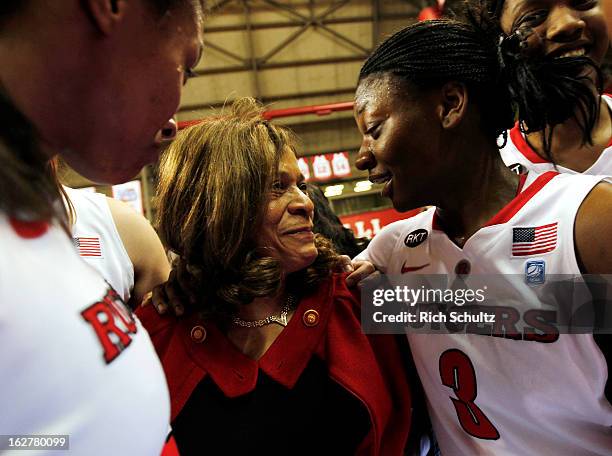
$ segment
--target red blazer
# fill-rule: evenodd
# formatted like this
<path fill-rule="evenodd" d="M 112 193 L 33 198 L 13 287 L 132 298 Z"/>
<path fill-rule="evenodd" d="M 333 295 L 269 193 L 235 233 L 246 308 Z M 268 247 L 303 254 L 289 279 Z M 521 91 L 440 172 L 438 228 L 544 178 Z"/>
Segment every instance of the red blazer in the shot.
<path fill-rule="evenodd" d="M 385 335 L 363 335 L 360 324 L 360 301 L 358 295 L 347 288 L 344 275 L 335 274 L 319 287 L 316 293 L 302 299 L 291 320 L 261 359 L 255 361 L 240 353 L 214 324 L 202 321 L 195 315 L 181 319 L 159 316 L 151 305 L 138 309 L 136 313 L 148 331 L 162 362 L 167 378 L 171 399 L 172 421 L 176 418 L 195 388 L 209 374 L 227 397 L 237 397 L 255 389 L 259 369 L 288 388 L 292 388 L 314 354 L 326 362 L 330 377 L 361 400 L 369 412 L 371 421 L 371 430 L 360 446 L 358 454 L 391 456 L 402 454 L 410 426 L 411 404 L 409 389 L 401 358 L 393 336 Z"/>

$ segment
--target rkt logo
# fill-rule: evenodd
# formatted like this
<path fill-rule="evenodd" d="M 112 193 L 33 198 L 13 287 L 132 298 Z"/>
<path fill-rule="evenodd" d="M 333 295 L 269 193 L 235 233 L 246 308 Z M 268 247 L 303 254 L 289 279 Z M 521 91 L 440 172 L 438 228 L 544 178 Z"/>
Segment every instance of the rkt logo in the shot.
<path fill-rule="evenodd" d="M 424 229 L 418 229 L 408 234 L 404 240 L 404 244 L 408 247 L 412 248 L 416 247 L 421 244 L 427 239 L 428 235 L 428 231 Z"/>

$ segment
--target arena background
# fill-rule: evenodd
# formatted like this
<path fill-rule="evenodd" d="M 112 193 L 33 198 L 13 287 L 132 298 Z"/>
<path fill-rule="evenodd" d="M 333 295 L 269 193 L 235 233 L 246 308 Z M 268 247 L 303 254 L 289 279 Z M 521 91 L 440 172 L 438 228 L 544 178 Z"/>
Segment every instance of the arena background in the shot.
<path fill-rule="evenodd" d="M 206 24 L 204 53 L 196 72 L 198 76 L 190 80 L 184 93 L 178 119 L 182 126 L 211 114 L 233 99 L 244 96 L 255 97 L 267 106 L 271 118 L 293 129 L 303 141 L 300 164 L 309 181 L 320 185 L 331 202 L 333 209 L 358 237 L 372 237 L 383 226 L 402 217 L 392 209 L 390 202 L 379 195 L 380 187 L 367 182 L 367 173 L 356 170 L 354 163 L 360 138 L 353 119 L 351 105 L 360 66 L 366 57 L 379 42 L 402 27 L 415 21 L 453 13 L 462 2 L 455 0 L 397 0 L 216 0 Z M 95 185 L 68 169 L 61 169 L 62 181 L 71 187 L 95 190 L 128 202 L 152 221 L 155 209 L 151 204 L 156 182 L 156 166 L 148 166 L 132 182 L 115 188 Z M 604 69 L 609 72 L 609 63 Z"/>

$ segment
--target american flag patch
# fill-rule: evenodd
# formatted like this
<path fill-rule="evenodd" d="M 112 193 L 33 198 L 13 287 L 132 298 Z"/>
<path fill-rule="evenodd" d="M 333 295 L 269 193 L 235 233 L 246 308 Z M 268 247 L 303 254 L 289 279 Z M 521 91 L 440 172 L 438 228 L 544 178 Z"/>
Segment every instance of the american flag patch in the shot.
<path fill-rule="evenodd" d="M 545 253 L 556 249 L 558 222 L 549 224 L 535 227 L 513 228 L 512 256 L 525 256 Z"/>
<path fill-rule="evenodd" d="M 87 257 L 100 257 L 102 256 L 101 252 L 100 237 L 74 237 L 73 240 L 76 247 L 80 256 Z"/>

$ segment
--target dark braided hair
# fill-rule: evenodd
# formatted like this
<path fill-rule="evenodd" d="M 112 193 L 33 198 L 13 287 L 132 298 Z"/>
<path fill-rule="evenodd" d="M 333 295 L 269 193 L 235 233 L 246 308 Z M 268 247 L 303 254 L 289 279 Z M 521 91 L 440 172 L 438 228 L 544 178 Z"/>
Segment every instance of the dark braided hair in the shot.
<path fill-rule="evenodd" d="M 509 91 L 505 83 L 498 59 L 495 41 L 485 33 L 480 33 L 468 24 L 452 20 L 433 20 L 420 22 L 409 26 L 398 32 L 379 45 L 364 64 L 359 75 L 360 81 L 370 75 L 380 73 L 390 73 L 419 88 L 426 89 L 439 86 L 449 81 L 457 81 L 465 84 L 474 100 L 480 106 L 484 132 L 493 138 L 497 138 L 513 125 L 514 115 Z"/>
<path fill-rule="evenodd" d="M 534 55 L 528 51 L 527 38 L 533 38 L 533 30 L 520 28 L 507 35 L 502 33 L 498 18 L 503 6 L 503 0 L 473 0 L 466 9 L 466 21 L 441 20 L 420 22 L 404 28 L 381 44 L 363 65 L 359 80 L 376 73 L 391 73 L 420 88 L 433 88 L 451 80 L 465 83 L 472 98 L 479 107 L 485 133 L 493 137 L 506 136 L 506 130 L 513 125 L 516 111 L 522 130 L 527 133 L 542 131 L 544 152 L 551 162 L 551 139 L 554 126 L 574 117 L 583 132 L 583 142 L 592 142 L 591 136 L 599 111 L 599 102 L 586 69 L 592 68 L 597 76 L 596 87 L 601 86 L 599 68 L 587 57 L 571 57 L 555 59 Z"/>

